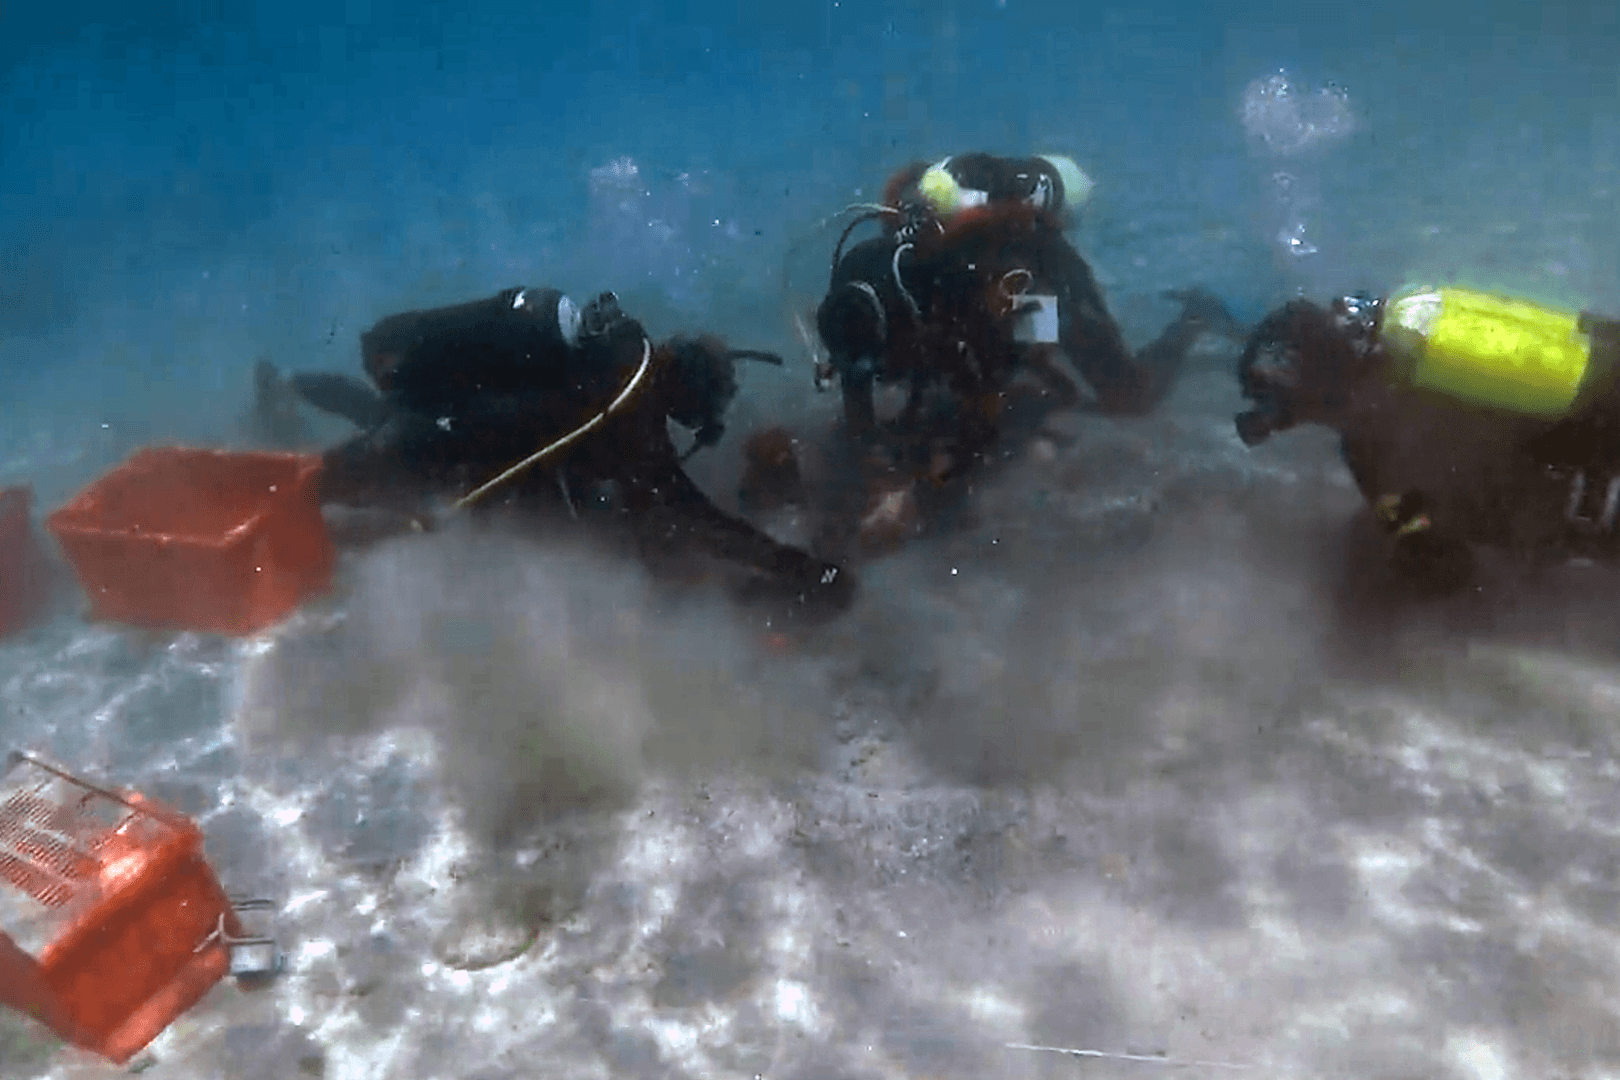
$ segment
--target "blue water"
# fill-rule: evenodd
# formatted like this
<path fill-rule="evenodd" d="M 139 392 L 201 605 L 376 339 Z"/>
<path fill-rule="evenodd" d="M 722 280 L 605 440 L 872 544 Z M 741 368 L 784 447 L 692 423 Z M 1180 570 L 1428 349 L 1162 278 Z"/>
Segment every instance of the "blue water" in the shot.
<path fill-rule="evenodd" d="M 1603 4 L 1365 5 L 1320 16 L 1264 3 L 1229 12 L 1155 4 L 1081 9 L 1016 0 L 911 5 L 824 0 L 779 5 L 469 5 L 452 18 L 430 4 L 165 5 L 155 11 L 5 7 L 0 81 L 1 374 L 10 404 L 37 420 L 112 412 L 191 434 L 232 412 L 258 351 L 295 366 L 353 365 L 357 330 L 386 311 L 540 281 L 639 297 L 649 322 L 698 323 L 791 343 L 777 280 L 784 249 L 806 229 L 909 158 L 964 147 L 1069 150 L 1101 183 L 1081 238 L 1113 294 L 1143 293 L 1195 279 L 1218 282 L 1234 307 L 1252 313 L 1289 288 L 1384 282 L 1411 268 L 1467 264 L 1593 302 L 1616 302 L 1614 17 Z M 1237 114 L 1244 86 L 1282 67 L 1306 85 L 1342 84 L 1363 123 L 1355 135 L 1319 156 L 1321 256 L 1310 267 L 1276 265 L 1266 216 L 1267 164 L 1253 153 Z M 631 157 L 650 191 L 631 207 L 591 195 L 591 170 Z M 1480 251 L 1480 231 L 1507 222 L 1520 232 Z M 8 444 L 29 427 L 7 424 Z"/>

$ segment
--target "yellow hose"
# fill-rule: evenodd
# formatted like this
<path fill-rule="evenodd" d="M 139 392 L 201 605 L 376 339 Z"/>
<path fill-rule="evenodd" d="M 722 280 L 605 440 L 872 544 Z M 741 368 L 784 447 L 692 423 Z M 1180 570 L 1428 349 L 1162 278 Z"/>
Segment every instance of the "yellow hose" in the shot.
<path fill-rule="evenodd" d="M 607 407 L 584 424 L 537 451 L 461 497 L 451 509 L 459 511 L 476 502 L 490 491 L 570 445 L 598 427 L 623 407 L 638 389 L 650 367 L 652 355 L 649 341 L 644 336 L 642 361 L 631 379 L 612 402 Z"/>

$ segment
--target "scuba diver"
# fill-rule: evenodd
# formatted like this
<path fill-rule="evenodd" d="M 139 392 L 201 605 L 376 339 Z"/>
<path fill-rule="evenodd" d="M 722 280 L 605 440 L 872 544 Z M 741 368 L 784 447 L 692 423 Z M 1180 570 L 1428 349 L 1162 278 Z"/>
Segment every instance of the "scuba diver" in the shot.
<path fill-rule="evenodd" d="M 999 438 L 1003 406 L 1014 374 L 1029 369 L 1060 408 L 1080 403 L 1080 388 L 1055 362 L 1060 351 L 1090 386 L 1104 412 L 1132 415 L 1147 414 L 1168 394 L 1191 346 L 1206 329 L 1234 333 L 1235 324 L 1217 299 L 1200 289 L 1166 295 L 1183 303 L 1183 313 L 1154 341 L 1133 355 L 1110 312 L 1089 266 L 1063 234 L 1091 193 L 1092 182 L 1072 160 L 1059 156 L 1012 158 L 972 153 L 912 164 L 891 177 L 882 202 L 848 224 L 835 249 L 830 284 L 816 312 L 817 331 L 827 354 L 817 371 L 818 387 L 827 388 L 835 375 L 841 385 L 845 423 L 858 438 L 877 434 L 874 384 L 904 383 L 909 393 L 895 433 L 914 439 L 928 391 L 943 385 L 954 407 L 945 455 L 934 454 L 933 479 L 942 482 L 962 473 Z M 844 244 L 858 224 L 879 220 L 883 233 L 844 251 Z"/>
<path fill-rule="evenodd" d="M 1296 299 L 1267 316 L 1253 333 L 1238 363 L 1242 394 L 1254 406 L 1236 417 L 1237 434 L 1248 447 L 1299 424 L 1319 424 L 1338 432 L 1343 460 L 1391 543 L 1394 567 L 1405 583 L 1429 592 L 1455 591 L 1472 577 L 1472 545 L 1501 548 L 1534 565 L 1551 565 L 1571 557 L 1620 562 L 1620 319 L 1545 307 L 1485 292 L 1448 286 L 1407 289 L 1384 299 L 1356 293 L 1324 306 Z"/>
<path fill-rule="evenodd" d="M 808 615 L 842 609 L 852 600 L 856 582 L 848 570 L 777 542 L 748 523 L 719 510 L 687 475 L 666 423 L 671 419 L 695 434 L 688 455 L 719 440 L 723 415 L 738 391 L 734 367 L 739 358 L 782 363 L 774 354 L 728 349 L 714 337 L 677 337 L 655 346 L 608 292 L 581 309 L 556 289 L 511 288 L 490 299 L 388 316 L 360 335 L 364 368 L 373 385 L 336 373 L 294 373 L 285 382 L 310 405 L 353 422 L 360 433 L 324 453 L 322 505 L 391 510 L 431 528 L 433 499 L 462 491 L 453 508 L 528 515 L 556 512 L 575 519 L 603 510 L 629 526 L 636 546 L 654 570 L 684 572 L 695 557 L 713 556 L 744 568 L 743 599 L 787 599 L 791 612 Z"/>

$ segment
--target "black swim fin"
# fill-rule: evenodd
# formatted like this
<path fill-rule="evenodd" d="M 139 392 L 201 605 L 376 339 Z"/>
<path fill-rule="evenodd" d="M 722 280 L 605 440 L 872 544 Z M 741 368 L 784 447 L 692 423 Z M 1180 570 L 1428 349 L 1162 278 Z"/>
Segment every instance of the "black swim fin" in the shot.
<path fill-rule="evenodd" d="M 392 410 L 380 394 L 361 380 L 347 375 L 325 372 L 299 372 L 289 376 L 289 383 L 301 398 L 317 409 L 347 419 L 363 430 L 369 430 L 382 424 L 388 417 Z"/>

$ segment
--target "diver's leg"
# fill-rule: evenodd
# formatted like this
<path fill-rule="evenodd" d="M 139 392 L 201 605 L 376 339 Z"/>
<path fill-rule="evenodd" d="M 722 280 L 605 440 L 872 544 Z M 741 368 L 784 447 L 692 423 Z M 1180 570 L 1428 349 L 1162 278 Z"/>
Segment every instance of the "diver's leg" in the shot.
<path fill-rule="evenodd" d="M 288 380 L 290 386 L 302 399 L 321 411 L 346 419 L 363 430 L 373 428 L 386 420 L 389 410 L 383 397 L 368 384 L 354 377 L 338 373 L 324 372 L 299 372 L 291 375 Z"/>
<path fill-rule="evenodd" d="M 1009 380 L 1002 401 L 1002 423 L 1003 437 L 1011 434 L 1021 443 L 1031 438 L 1041 438 L 1065 447 L 1073 443 L 1075 437 L 1052 428 L 1049 422 L 1058 414 L 1074 409 L 1087 399 L 1077 379 L 1060 361 L 1062 350 L 1057 345 L 1029 344 L 1019 352 L 1019 367 L 1034 377 L 1030 381 Z"/>
<path fill-rule="evenodd" d="M 975 388 L 957 395 L 957 417 L 955 434 L 950 446 L 932 454 L 927 466 L 927 479 L 937 485 L 947 484 L 975 468 L 992 450 L 1000 438 L 1000 420 L 1004 402 L 999 391 Z"/>
<path fill-rule="evenodd" d="M 1394 538 L 1391 549 L 1390 568 L 1400 586 L 1417 598 L 1441 597 L 1457 593 L 1474 579 L 1475 563 L 1472 548 L 1461 538 L 1442 531 L 1426 531 Z"/>
<path fill-rule="evenodd" d="M 912 431 L 919 418 L 928 388 L 929 377 L 925 372 L 918 371 L 913 373 L 908 383 L 906 400 L 898 419 L 897 428 L 902 433 Z"/>
<path fill-rule="evenodd" d="M 1583 312 L 1578 328 L 1590 336 L 1589 360 L 1578 396 L 1568 413 L 1545 431 L 1524 442 L 1524 450 L 1539 463 L 1575 469 L 1613 469 L 1620 464 L 1620 321 Z"/>
<path fill-rule="evenodd" d="M 1159 336 L 1134 355 L 1127 350 L 1112 317 L 1077 327 L 1064 344 L 1082 375 L 1097 395 L 1105 412 L 1134 415 L 1147 414 L 1166 397 L 1175 384 L 1190 350 L 1204 331 L 1203 319 L 1183 314 L 1171 323 Z"/>
<path fill-rule="evenodd" d="M 396 455 L 386 441 L 377 437 L 377 433 L 363 433 L 324 451 L 320 487 L 320 503 L 360 508 L 376 505 L 383 501 L 405 481 L 404 471 Z"/>
<path fill-rule="evenodd" d="M 1001 374 L 1011 369 L 1007 366 L 992 366 L 977 358 L 989 354 L 989 347 L 965 350 L 947 375 L 954 404 L 953 424 L 948 440 L 943 446 L 938 444 L 930 454 L 925 473 L 927 479 L 937 484 L 944 484 L 965 473 L 990 452 L 1000 439 L 1002 414 L 1005 404 Z"/>
<path fill-rule="evenodd" d="M 363 433 L 324 451 L 320 485 L 320 503 L 359 509 L 380 509 L 404 514 L 425 525 L 430 519 L 425 500 L 433 485 L 437 464 L 450 460 L 440 433 L 430 423 L 402 413 L 375 430 Z"/>
<path fill-rule="evenodd" d="M 1188 354 L 1203 332 L 1203 324 L 1198 320 L 1184 315 L 1169 324 L 1160 335 L 1141 350 L 1134 358 L 1134 367 L 1142 372 L 1143 388 L 1136 411 L 1145 412 L 1153 408 L 1169 394 L 1179 376 Z"/>
<path fill-rule="evenodd" d="M 319 497 L 333 542 L 343 549 L 364 548 L 392 537 L 433 530 L 433 516 L 421 500 L 411 495 L 418 489 L 395 455 L 366 436 L 358 436 L 327 450 L 323 455 L 323 467 L 319 480 Z"/>
<path fill-rule="evenodd" d="M 1602 357 L 1607 366 L 1611 366 L 1620 361 L 1620 319 L 1583 311 L 1579 317 L 1579 327 L 1590 336 L 1592 343 L 1592 351 L 1595 359 Z"/>
<path fill-rule="evenodd" d="M 248 416 L 255 438 L 272 447 L 284 449 L 300 446 L 310 439 L 309 426 L 298 408 L 297 399 L 277 366 L 265 356 L 256 361 L 254 371 L 254 396 Z"/>
<path fill-rule="evenodd" d="M 1431 517 L 1431 500 L 1420 491 L 1410 490 L 1400 495 L 1386 494 L 1373 501 L 1371 507 L 1376 522 L 1389 539 L 1391 569 L 1401 587 L 1420 597 L 1449 595 L 1463 588 L 1474 575 L 1473 551 L 1464 539 Z"/>
<path fill-rule="evenodd" d="M 1238 324 L 1218 298 L 1198 287 L 1187 290 L 1166 292 L 1165 297 L 1183 303 L 1182 311 L 1155 340 L 1141 350 L 1134 359 L 1135 367 L 1144 372 L 1148 387 L 1142 411 L 1155 407 L 1173 388 L 1192 347 L 1204 333 L 1218 333 L 1230 336 L 1239 332 Z"/>
<path fill-rule="evenodd" d="M 1590 357 L 1581 393 L 1573 410 L 1577 413 L 1595 411 L 1614 417 L 1620 413 L 1620 319 L 1583 312 L 1579 317 L 1579 329 L 1589 335 Z"/>

